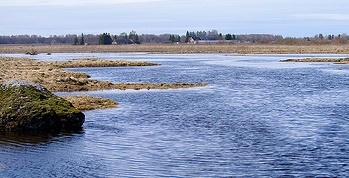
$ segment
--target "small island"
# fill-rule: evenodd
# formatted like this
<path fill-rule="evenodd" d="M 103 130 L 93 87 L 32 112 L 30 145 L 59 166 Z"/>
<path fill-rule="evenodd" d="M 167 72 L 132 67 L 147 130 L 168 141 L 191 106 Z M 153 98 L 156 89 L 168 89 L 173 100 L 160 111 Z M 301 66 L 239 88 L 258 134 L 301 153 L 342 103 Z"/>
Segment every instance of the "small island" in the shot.
<path fill-rule="evenodd" d="M 330 62 L 336 64 L 349 64 L 349 58 L 305 58 L 301 59 L 290 59 L 282 60 L 279 62 Z"/>

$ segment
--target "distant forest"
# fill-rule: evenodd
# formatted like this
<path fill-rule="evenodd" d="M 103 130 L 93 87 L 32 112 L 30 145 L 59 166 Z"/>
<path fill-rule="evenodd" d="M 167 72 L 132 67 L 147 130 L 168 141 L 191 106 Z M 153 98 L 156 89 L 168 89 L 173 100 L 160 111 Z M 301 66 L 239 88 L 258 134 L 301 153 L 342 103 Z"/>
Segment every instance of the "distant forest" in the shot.
<path fill-rule="evenodd" d="M 84 45 L 95 45 L 99 44 L 103 45 L 116 44 L 114 45 L 135 44 L 145 44 L 168 43 L 194 43 L 198 44 L 209 43 L 248 43 L 271 44 L 299 45 L 324 44 L 349 44 L 349 37 L 347 34 L 331 35 L 316 34 L 312 37 L 296 38 L 288 37 L 284 37 L 280 35 L 262 34 L 224 34 L 220 33 L 216 30 L 212 30 L 210 31 L 201 31 L 191 32 L 187 31 L 184 35 L 172 34 L 162 34 L 158 35 L 152 34 L 142 34 L 138 35 L 134 30 L 128 33 L 124 32 L 117 35 L 113 35 L 109 33 L 103 33 L 98 35 L 92 34 L 84 34 L 52 35 L 48 37 L 44 37 L 36 35 L 22 35 L 0 36 L 0 44 L 61 44 Z"/>

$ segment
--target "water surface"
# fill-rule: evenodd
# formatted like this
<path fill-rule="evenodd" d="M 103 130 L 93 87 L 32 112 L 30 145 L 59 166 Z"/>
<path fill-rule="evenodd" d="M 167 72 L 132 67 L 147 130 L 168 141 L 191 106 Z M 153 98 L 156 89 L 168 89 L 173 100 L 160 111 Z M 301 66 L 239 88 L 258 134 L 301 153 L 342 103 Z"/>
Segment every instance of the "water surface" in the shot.
<path fill-rule="evenodd" d="M 349 66 L 326 63 L 279 63 L 281 59 L 308 57 L 348 57 L 344 55 L 254 55 L 238 56 L 223 54 L 206 54 L 172 55 L 137 53 L 96 53 L 94 54 L 53 54 L 56 60 L 65 60 L 77 57 L 93 56 L 105 59 L 139 60 L 159 63 L 161 66 L 141 67 L 123 67 L 66 69 L 88 73 L 94 79 L 116 82 L 148 83 L 171 82 L 209 82 L 209 86 L 189 89 L 104 91 L 65 93 L 56 93 L 61 95 L 87 94 L 100 97 L 107 97 L 119 102 L 119 108 L 85 111 L 86 119 L 81 133 L 61 133 L 49 135 L 32 134 L 26 135 L 2 134 L 0 138 L 0 177 L 223 177 L 349 177 L 349 89 Z M 40 60 L 53 60 L 44 55 Z"/>

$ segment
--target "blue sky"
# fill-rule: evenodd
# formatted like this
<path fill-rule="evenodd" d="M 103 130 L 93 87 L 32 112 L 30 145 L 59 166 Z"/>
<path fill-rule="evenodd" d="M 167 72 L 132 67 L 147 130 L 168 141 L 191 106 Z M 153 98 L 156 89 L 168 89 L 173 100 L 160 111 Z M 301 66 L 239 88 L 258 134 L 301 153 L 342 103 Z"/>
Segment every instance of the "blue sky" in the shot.
<path fill-rule="evenodd" d="M 300 37 L 313 36 L 319 33 L 326 35 L 348 33 L 349 29 L 349 1 L 345 0 L 330 1 L 320 0 L 97 0 L 61 0 L 57 1 L 47 0 L 11 0 L 4 2 L 0 2 L 0 35 L 7 35 L 34 34 L 43 36 L 73 34 L 99 34 L 105 32 L 117 34 L 134 30 L 139 34 L 163 34 L 168 33 L 183 34 L 187 31 L 208 31 L 215 29 L 224 34 L 228 33 L 237 34 L 249 34 L 253 33 L 282 35 L 286 37 Z"/>

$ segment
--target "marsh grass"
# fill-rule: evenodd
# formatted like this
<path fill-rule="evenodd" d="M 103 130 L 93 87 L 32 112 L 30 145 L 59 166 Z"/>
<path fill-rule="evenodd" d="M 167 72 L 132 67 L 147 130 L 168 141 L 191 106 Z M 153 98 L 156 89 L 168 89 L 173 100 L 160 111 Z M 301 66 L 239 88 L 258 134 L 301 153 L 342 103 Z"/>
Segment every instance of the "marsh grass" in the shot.
<path fill-rule="evenodd" d="M 104 98 L 94 97 L 87 95 L 79 95 L 77 96 L 64 96 L 63 98 L 72 103 L 74 107 L 80 110 L 92 110 L 97 108 L 101 109 L 108 108 L 113 108 L 117 107 L 118 103 L 110 99 Z"/>
<path fill-rule="evenodd" d="M 79 72 L 66 71 L 64 68 L 86 67 L 107 67 L 130 66 L 153 66 L 158 64 L 143 62 L 137 62 L 115 61 L 96 59 L 81 59 L 68 62 L 43 62 L 28 58 L 22 58 L 0 57 L 0 83 L 13 79 L 22 80 L 26 80 L 43 85 L 49 90 L 53 92 L 89 91 L 93 90 L 114 89 L 126 90 L 127 89 L 133 89 L 137 90 L 144 89 L 159 89 L 180 88 L 184 88 L 206 86 L 208 83 L 197 83 L 193 84 L 185 83 L 180 84 L 178 83 L 169 84 L 165 83 L 156 84 L 142 83 L 126 83 L 116 84 L 106 81 L 91 80 L 89 75 Z M 100 99 L 94 100 L 89 97 L 77 97 L 69 99 L 82 110 L 91 109 L 95 107 L 101 108 L 106 107 L 116 106 L 112 101 L 107 102 L 107 101 Z M 78 102 L 85 103 L 83 104 L 78 104 Z M 82 107 L 86 104 L 86 108 Z"/>
<path fill-rule="evenodd" d="M 202 44 L 198 45 L 180 44 L 152 44 L 130 45 L 90 45 L 86 46 L 74 45 L 38 45 L 34 46 L 32 45 L 0 45 L 0 53 L 24 53 L 35 50 L 39 53 L 79 53 L 92 52 L 96 53 L 101 52 L 147 52 L 151 53 L 174 54 L 203 53 L 229 53 L 252 54 L 316 54 L 320 53 L 343 54 L 349 54 L 349 45 L 290 45 L 254 44 L 248 43 L 250 44 Z"/>
<path fill-rule="evenodd" d="M 108 60 L 93 59 L 86 60 L 82 59 L 69 62 L 45 62 L 37 61 L 34 59 L 18 58 L 2 57 L 0 61 L 0 82 L 12 79 L 27 80 L 44 85 L 49 90 L 55 92 L 59 91 L 63 92 L 78 91 L 86 91 L 108 89 L 157 89 L 180 88 L 184 88 L 200 86 L 206 86 L 208 83 L 200 83 L 194 84 L 184 83 L 180 84 L 178 83 L 168 84 L 164 83 L 158 84 L 151 84 L 147 83 L 137 84 L 139 83 L 116 84 L 106 81 L 91 80 L 89 75 L 79 72 L 67 71 L 62 68 L 89 67 L 107 67 L 130 66 L 148 66 L 159 65 L 154 63 L 140 62 L 112 61 Z"/>
<path fill-rule="evenodd" d="M 51 62 L 50 64 L 56 67 L 61 68 L 76 68 L 95 67 L 115 67 L 134 66 L 153 66 L 160 65 L 154 63 L 139 61 L 132 61 L 112 60 L 106 60 L 95 58 L 77 58 L 79 59 L 74 59 L 70 61 L 66 62 Z"/>
<path fill-rule="evenodd" d="M 303 59 L 291 59 L 281 60 L 281 62 L 331 62 L 337 64 L 348 64 L 349 62 L 349 58 L 305 58 Z"/>

